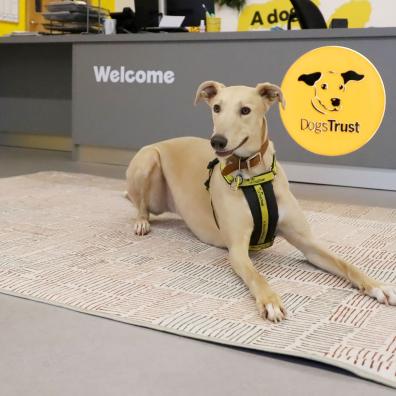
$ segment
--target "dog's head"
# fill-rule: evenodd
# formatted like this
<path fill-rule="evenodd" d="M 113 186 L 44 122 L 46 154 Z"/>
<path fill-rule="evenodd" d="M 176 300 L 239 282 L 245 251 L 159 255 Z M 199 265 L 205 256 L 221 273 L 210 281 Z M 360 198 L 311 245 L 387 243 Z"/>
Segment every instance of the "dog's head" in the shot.
<path fill-rule="evenodd" d="M 342 108 L 342 101 L 343 97 L 346 92 L 346 85 L 351 81 L 359 81 L 363 79 L 364 75 L 356 73 L 357 72 L 351 70 L 343 73 L 339 73 L 331 71 L 325 72 L 316 72 L 309 74 L 303 74 L 299 76 L 298 81 L 301 81 L 310 86 L 314 86 L 314 95 L 312 99 L 312 106 L 318 111 L 324 114 L 331 112 L 338 111 Z"/>
<path fill-rule="evenodd" d="M 205 81 L 198 88 L 195 99 L 195 104 L 201 101 L 205 101 L 211 108 L 214 127 L 213 133 L 211 137 L 211 144 L 218 157 L 228 157 L 234 153 L 241 157 L 248 157 L 259 150 L 265 139 L 267 133 L 264 115 L 272 104 L 276 101 L 280 102 L 284 108 L 285 102 L 281 90 L 278 86 L 268 83 L 260 83 L 255 88 L 243 86 L 233 86 L 227 87 L 220 83 L 213 81 Z"/>

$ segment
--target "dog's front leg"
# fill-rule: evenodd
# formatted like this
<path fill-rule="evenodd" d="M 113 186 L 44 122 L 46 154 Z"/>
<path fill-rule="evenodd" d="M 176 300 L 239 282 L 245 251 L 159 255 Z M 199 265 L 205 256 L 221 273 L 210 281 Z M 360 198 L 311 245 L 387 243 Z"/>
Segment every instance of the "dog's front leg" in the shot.
<path fill-rule="evenodd" d="M 279 225 L 279 233 L 290 243 L 302 252 L 310 263 L 320 268 L 349 280 L 353 285 L 367 295 L 377 299 L 381 303 L 396 305 L 396 286 L 386 285 L 370 277 L 360 270 L 355 266 L 336 256 L 328 249 L 322 245 L 315 239 L 305 218 L 295 198 L 290 194 L 283 207 L 283 218 Z"/>
<path fill-rule="evenodd" d="M 248 254 L 248 244 L 242 244 L 238 243 L 229 247 L 229 255 L 232 267 L 236 273 L 244 282 L 255 299 L 260 315 L 274 322 L 278 322 L 285 318 L 286 312 L 283 306 L 279 295 L 273 291 L 266 280 L 255 268 Z"/>

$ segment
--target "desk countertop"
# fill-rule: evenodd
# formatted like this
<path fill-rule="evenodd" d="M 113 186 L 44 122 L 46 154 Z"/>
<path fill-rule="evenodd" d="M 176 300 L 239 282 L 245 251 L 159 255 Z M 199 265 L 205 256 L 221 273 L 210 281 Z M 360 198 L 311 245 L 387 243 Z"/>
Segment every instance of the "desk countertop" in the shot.
<path fill-rule="evenodd" d="M 7 36 L 0 37 L 0 44 L 61 44 L 108 43 L 139 42 L 160 42 L 164 41 L 169 42 L 194 41 L 225 41 L 229 40 L 234 41 L 271 40 L 284 40 L 297 39 L 301 40 L 318 38 L 321 39 L 329 38 L 333 39 L 352 38 L 384 38 L 396 36 L 396 27 L 390 27 L 388 28 L 337 29 L 317 29 L 285 31 L 267 31 L 245 32 L 202 33 L 149 33 L 117 35 L 99 35 L 91 34 L 87 35 L 83 34 L 50 36 L 46 35 L 40 36 L 15 36 L 11 37 Z"/>

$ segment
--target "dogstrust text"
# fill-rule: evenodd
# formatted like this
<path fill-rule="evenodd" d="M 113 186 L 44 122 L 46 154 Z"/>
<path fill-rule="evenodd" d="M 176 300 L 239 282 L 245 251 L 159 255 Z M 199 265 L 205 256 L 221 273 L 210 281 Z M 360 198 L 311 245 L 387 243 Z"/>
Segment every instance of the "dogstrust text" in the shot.
<path fill-rule="evenodd" d="M 316 133 L 329 132 L 340 132 L 359 133 L 361 126 L 359 122 L 349 123 L 345 123 L 339 122 L 333 119 L 330 119 L 326 121 L 321 122 L 317 121 L 311 121 L 307 119 L 301 118 L 300 127 L 302 132 L 312 132 Z"/>
<path fill-rule="evenodd" d="M 113 68 L 110 66 L 93 66 L 96 83 L 126 83 L 131 84 L 135 83 L 140 84 L 173 84 L 175 80 L 175 73 L 170 70 L 162 71 L 164 70 L 134 70 L 128 69 L 124 66 L 117 68 Z"/>

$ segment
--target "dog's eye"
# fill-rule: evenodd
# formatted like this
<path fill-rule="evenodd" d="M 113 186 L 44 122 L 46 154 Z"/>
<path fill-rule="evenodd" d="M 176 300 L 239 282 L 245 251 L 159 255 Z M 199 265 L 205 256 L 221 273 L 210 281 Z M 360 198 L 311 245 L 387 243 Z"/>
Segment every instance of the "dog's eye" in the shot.
<path fill-rule="evenodd" d="M 339 86 L 340 91 L 341 90 L 345 87 L 341 84 L 340 86 Z"/>
<path fill-rule="evenodd" d="M 325 90 L 328 88 L 327 84 L 322 84 L 321 87 L 324 91 Z"/>
<path fill-rule="evenodd" d="M 216 104 L 213 106 L 213 110 L 215 113 L 219 113 L 221 109 L 220 105 Z"/>
<path fill-rule="evenodd" d="M 248 115 L 251 111 L 251 109 L 249 107 L 245 106 L 243 107 L 242 107 L 240 111 L 242 115 Z"/>

